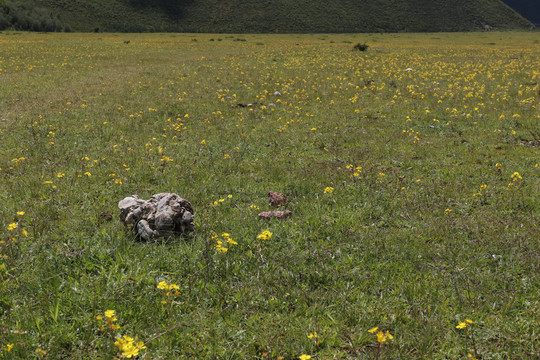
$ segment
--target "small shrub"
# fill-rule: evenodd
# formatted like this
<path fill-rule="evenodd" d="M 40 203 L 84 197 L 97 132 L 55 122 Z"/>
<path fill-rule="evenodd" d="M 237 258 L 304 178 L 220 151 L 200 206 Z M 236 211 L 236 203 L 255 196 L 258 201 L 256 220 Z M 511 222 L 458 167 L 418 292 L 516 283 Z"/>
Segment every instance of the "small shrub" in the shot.
<path fill-rule="evenodd" d="M 361 52 L 366 51 L 369 47 L 369 45 L 368 45 L 364 43 L 364 44 L 359 43 L 357 44 L 353 47 L 354 50 L 363 51 Z"/>

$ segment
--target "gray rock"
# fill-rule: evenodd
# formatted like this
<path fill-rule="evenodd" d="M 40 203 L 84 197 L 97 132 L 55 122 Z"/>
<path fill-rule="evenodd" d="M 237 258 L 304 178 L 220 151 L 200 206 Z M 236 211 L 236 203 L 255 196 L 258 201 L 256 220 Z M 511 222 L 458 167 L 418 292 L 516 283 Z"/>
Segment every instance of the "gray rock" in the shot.
<path fill-rule="evenodd" d="M 120 220 L 135 233 L 143 239 L 148 240 L 161 237 L 166 237 L 177 235 L 186 234 L 194 230 L 194 211 L 190 202 L 173 193 L 161 193 L 153 195 L 149 200 L 142 200 L 136 195 L 125 198 L 118 203 L 120 211 Z"/>

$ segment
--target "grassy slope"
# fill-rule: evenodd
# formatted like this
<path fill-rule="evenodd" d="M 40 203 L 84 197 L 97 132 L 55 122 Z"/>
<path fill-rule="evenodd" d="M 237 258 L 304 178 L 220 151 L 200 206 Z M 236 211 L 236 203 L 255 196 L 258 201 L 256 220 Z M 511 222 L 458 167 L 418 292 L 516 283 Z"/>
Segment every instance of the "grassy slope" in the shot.
<path fill-rule="evenodd" d="M 165 31 L 170 30 L 188 32 L 325 32 L 430 31 L 465 31 L 483 28 L 482 24 L 486 23 L 501 29 L 526 27 L 528 22 L 500 2 L 487 0 L 431 1 L 424 0 L 408 1 L 386 0 L 382 1 L 366 0 L 362 1 L 344 0 L 325 2 L 278 0 L 254 0 L 250 1 L 228 0 L 213 0 L 181 2 L 176 6 L 166 5 L 166 2 L 150 1 L 145 2 L 122 0 L 84 0 L 35 0 L 41 5 L 60 12 L 63 20 L 75 30 L 90 31 L 96 28 L 107 31 Z"/>
<path fill-rule="evenodd" d="M 2 52 L 0 60 L 0 286 L 0 358 L 111 359 L 118 352 L 113 338 L 122 333 L 147 342 L 142 359 L 296 359 L 305 352 L 317 359 L 466 359 L 474 345 L 480 359 L 537 359 L 539 302 L 539 166 L 538 162 L 540 37 L 538 33 L 315 35 L 243 35 L 244 41 L 228 36 L 169 34 L 0 34 Z M 144 198 L 161 191 L 175 191 L 195 204 L 198 228 L 191 238 L 152 242 L 135 242 L 118 221 L 117 201 L 136 192 Z M 286 192 L 293 217 L 285 222 L 258 220 L 257 212 L 268 209 L 267 190 Z M 228 232 L 239 243 L 223 255 L 215 251 L 211 233 Z M 101 331 L 98 316 L 114 308 L 121 329 Z M 376 325 L 396 336 L 379 347 L 368 330 Z M 178 284 L 181 294 L 167 297 L 156 285 L 161 281 Z M 365 53 L 351 51 L 354 43 L 366 41 L 372 47 Z M 256 235 L 267 228 L 274 234 L 269 241 L 257 241 Z M 468 317 L 476 323 L 461 331 L 455 326 Z M 253 108 L 236 107 L 237 103 L 263 103 Z"/>

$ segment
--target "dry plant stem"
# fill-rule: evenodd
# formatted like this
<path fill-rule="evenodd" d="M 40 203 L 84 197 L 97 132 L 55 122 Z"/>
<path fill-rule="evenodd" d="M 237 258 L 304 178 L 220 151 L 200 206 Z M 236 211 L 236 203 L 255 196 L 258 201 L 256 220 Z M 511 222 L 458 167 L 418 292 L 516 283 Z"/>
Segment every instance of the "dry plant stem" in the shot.
<path fill-rule="evenodd" d="M 185 324 L 183 324 L 177 323 L 167 330 L 159 334 L 148 340 L 143 344 L 146 345 L 164 335 L 171 332 Z"/>

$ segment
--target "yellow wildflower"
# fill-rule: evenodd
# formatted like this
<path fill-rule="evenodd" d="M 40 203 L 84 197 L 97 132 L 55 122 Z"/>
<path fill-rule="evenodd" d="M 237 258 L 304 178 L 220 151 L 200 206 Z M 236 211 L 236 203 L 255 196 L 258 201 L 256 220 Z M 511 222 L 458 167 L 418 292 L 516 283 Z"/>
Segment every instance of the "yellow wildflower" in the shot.
<path fill-rule="evenodd" d="M 26 213 L 23 211 L 18 211 L 16 214 L 19 216 L 22 216 Z"/>
<path fill-rule="evenodd" d="M 178 290 L 175 292 L 172 294 L 174 295 L 178 295 L 179 293 L 178 291 L 180 289 L 178 285 L 173 283 L 168 284 L 166 281 L 162 281 L 158 283 L 157 288 L 166 291 L 165 295 L 168 296 L 170 295 L 170 291 L 174 290 Z"/>
<path fill-rule="evenodd" d="M 324 190 L 325 195 L 326 193 L 331 194 L 334 190 L 334 188 L 332 187 L 326 187 Z"/>
<path fill-rule="evenodd" d="M 386 342 L 387 338 L 382 331 L 378 331 L 380 332 L 377 332 L 376 337 L 377 335 L 377 341 L 380 343 Z"/>
<path fill-rule="evenodd" d="M 121 352 L 121 357 L 130 358 L 138 356 L 140 350 L 145 349 L 146 347 L 143 342 L 137 342 L 131 337 L 124 335 L 123 338 L 117 338 L 114 345 L 118 347 Z"/>
<path fill-rule="evenodd" d="M 6 347 L 6 351 L 9 353 L 14 346 L 14 344 L 7 344 Z"/>
<path fill-rule="evenodd" d="M 12 223 L 8 225 L 7 228 L 8 231 L 11 231 L 17 228 L 18 227 L 18 223 Z"/>
<path fill-rule="evenodd" d="M 311 356 L 306 354 L 303 354 L 299 356 L 299 360 L 308 360 L 313 358 Z"/>
<path fill-rule="evenodd" d="M 265 241 L 270 239 L 272 235 L 271 231 L 265 230 L 256 237 L 258 238 L 256 239 Z"/>
<path fill-rule="evenodd" d="M 157 287 L 158 289 L 167 290 L 168 288 L 167 282 L 166 281 L 162 281 L 158 283 Z"/>
<path fill-rule="evenodd" d="M 216 250 L 222 253 L 226 253 L 228 250 L 229 249 L 221 246 L 216 246 Z"/>

